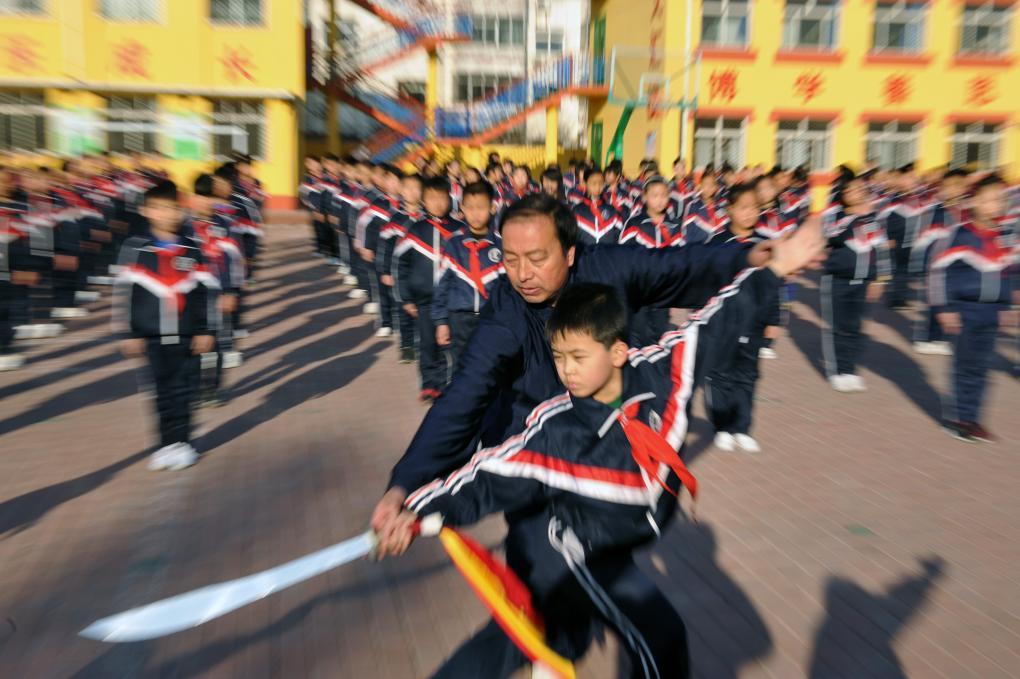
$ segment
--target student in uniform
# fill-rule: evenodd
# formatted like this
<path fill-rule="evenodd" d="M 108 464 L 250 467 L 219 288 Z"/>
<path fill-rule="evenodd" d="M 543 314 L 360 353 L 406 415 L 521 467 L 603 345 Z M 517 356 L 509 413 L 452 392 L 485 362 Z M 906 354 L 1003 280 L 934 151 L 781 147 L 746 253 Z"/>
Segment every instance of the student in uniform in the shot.
<path fill-rule="evenodd" d="M 564 290 L 545 327 L 557 373 L 567 392 L 541 403 L 532 413 L 526 429 L 497 448 L 482 450 L 463 468 L 408 495 L 399 533 L 381 552 L 402 552 L 413 538 L 415 521 L 421 520 L 430 534 L 443 525 L 464 526 L 495 512 L 533 516 L 547 530 L 527 547 L 534 557 L 532 568 L 514 572 L 524 582 L 545 625 L 545 638 L 554 650 L 575 659 L 585 653 L 592 637 L 576 633 L 597 620 L 615 630 L 630 660 L 633 676 L 681 679 L 690 676 L 685 626 L 675 609 L 634 562 L 633 550 L 654 542 L 671 521 L 683 488 L 695 496 L 698 484 L 681 460 L 686 436 L 691 389 L 720 344 L 725 346 L 740 324 L 742 314 L 779 282 L 771 270 L 747 270 L 696 313 L 682 331 L 669 333 L 653 346 L 627 350 L 627 308 L 611 285 L 577 282 Z M 527 663 L 523 654 L 482 631 L 449 657 L 437 677 L 508 677 Z"/>
<path fill-rule="evenodd" d="M 729 219 L 725 201 L 719 197 L 719 183 L 710 165 L 704 170 L 699 183 L 698 192 L 692 197 L 683 226 L 685 243 L 700 243 L 708 241 L 717 233 L 725 229 Z"/>
<path fill-rule="evenodd" d="M 450 217 L 449 184 L 445 178 L 433 177 L 425 182 L 423 194 L 424 205 L 427 213 L 424 218 L 412 224 L 395 248 L 394 255 L 397 261 L 397 284 L 405 311 L 417 320 L 419 368 L 421 377 L 420 401 L 428 405 L 440 396 L 449 379 L 447 358 L 444 351 L 436 342 L 436 328 L 432 316 L 434 288 L 442 272 L 442 249 L 447 240 L 463 227 L 462 223 Z"/>
<path fill-rule="evenodd" d="M 566 202 L 566 195 L 563 176 L 558 166 L 550 165 L 543 173 L 541 177 L 541 184 L 542 192 L 552 197 L 561 202 Z"/>
<path fill-rule="evenodd" d="M 783 237 L 798 227 L 796 211 L 784 212 L 778 196 L 778 189 L 774 180 L 774 172 L 760 175 L 753 183 L 761 210 L 758 223 L 755 228 L 755 233 L 766 241 Z M 760 350 L 760 358 L 775 359 L 777 355 L 773 346 L 775 340 L 779 336 L 782 317 L 781 310 L 781 301 L 792 301 L 792 282 L 784 282 L 781 291 L 781 295 L 776 298 L 769 314 L 769 326 L 765 328 L 763 344 Z M 785 296 L 785 300 L 780 299 Z"/>
<path fill-rule="evenodd" d="M 318 158 L 309 156 L 304 159 L 305 173 L 298 191 L 299 202 L 302 208 L 308 211 L 311 218 L 313 230 L 313 254 L 318 257 L 326 257 L 329 251 L 328 246 L 330 235 L 329 226 L 322 211 L 322 194 L 324 189 L 322 177 L 322 165 Z"/>
<path fill-rule="evenodd" d="M 680 223 L 669 211 L 669 188 L 664 178 L 660 176 L 653 176 L 646 180 L 644 188 L 643 209 L 628 220 L 622 232 L 619 244 L 633 243 L 652 249 L 657 249 L 684 246 L 683 235 Z M 669 308 L 642 308 L 632 318 L 630 324 L 631 331 L 630 342 L 631 346 L 644 346 L 652 344 L 669 330 Z"/>
<path fill-rule="evenodd" d="M 409 364 L 415 361 L 415 346 L 416 320 L 406 311 L 396 280 L 396 267 L 397 259 L 393 257 L 395 247 L 406 234 L 412 225 L 424 217 L 422 204 L 423 178 L 418 173 L 402 176 L 400 184 L 401 205 L 398 210 L 382 228 L 379 235 L 380 241 L 377 258 L 377 266 L 382 284 L 389 287 L 393 295 L 394 305 L 400 337 L 400 363 Z"/>
<path fill-rule="evenodd" d="M 146 193 L 140 211 L 149 228 L 149 236 L 127 240 L 121 255 L 119 273 L 115 284 L 114 331 L 121 339 L 120 348 L 125 357 L 146 357 L 154 386 L 160 448 L 150 457 L 149 468 L 155 470 L 179 470 L 194 464 L 199 456 L 191 444 L 191 414 L 199 379 L 199 356 L 213 350 L 216 314 L 209 301 L 219 284 L 205 267 L 199 243 L 180 234 L 182 222 L 176 186 L 167 179 L 154 184 Z"/>
<path fill-rule="evenodd" d="M 914 165 L 908 164 L 897 171 L 897 192 L 892 195 L 884 208 L 878 214 L 880 222 L 884 225 L 891 249 L 893 270 L 886 303 L 892 309 L 906 309 L 908 305 L 910 275 L 909 268 L 912 245 L 927 214 L 933 206 L 926 201 L 920 188 Z"/>
<path fill-rule="evenodd" d="M 729 338 L 729 344 L 718 348 L 711 363 L 706 368 L 704 389 L 706 408 L 716 433 L 714 444 L 720 450 L 731 451 L 737 448 L 749 453 L 758 453 L 761 449 L 759 444 L 750 434 L 756 384 L 760 374 L 758 364 L 767 328 L 778 323 L 778 288 L 770 288 L 770 294 L 757 298 L 750 311 L 741 318 L 738 332 Z M 708 243 L 759 243 L 769 239 L 756 232 L 761 211 L 755 182 L 733 184 L 730 188 L 727 227 L 714 236 Z"/>
<path fill-rule="evenodd" d="M 395 216 L 400 208 L 400 194 L 402 173 L 391 165 L 383 164 L 376 167 L 374 173 L 374 183 L 378 193 L 373 201 L 361 211 L 355 230 L 353 242 L 356 254 L 363 268 L 368 272 L 369 300 L 364 306 L 363 313 L 378 315 L 379 321 L 376 337 L 389 337 L 393 335 L 393 298 L 390 286 L 385 285 L 381 279 L 385 270 L 377 266 L 380 244 L 379 238 L 380 232 Z"/>
<path fill-rule="evenodd" d="M 0 371 L 9 371 L 18 369 L 24 365 L 24 358 L 16 352 L 14 343 L 18 303 L 28 289 L 39 280 L 39 272 L 35 270 L 28 234 L 17 220 L 22 211 L 10 200 L 11 174 L 0 166 Z"/>
<path fill-rule="evenodd" d="M 631 199 L 631 188 L 623 177 L 622 161 L 614 160 L 606 166 L 604 177 L 606 184 L 604 191 L 605 198 L 616 211 L 625 223 L 634 211 L 634 205 Z"/>
<path fill-rule="evenodd" d="M 987 374 L 993 358 L 999 323 L 1017 325 L 1017 310 L 1020 306 L 1020 290 L 1013 289 L 1013 280 L 1020 265 L 1020 253 L 1013 224 L 1006 223 L 1006 184 L 997 174 L 989 174 L 976 182 L 969 205 L 968 218 L 955 230 L 946 248 L 933 260 L 931 285 L 938 308 L 937 318 L 945 334 L 953 339 L 954 345 L 950 383 L 950 397 L 947 401 L 945 429 L 954 437 L 965 442 L 993 442 L 998 439 L 981 424 Z"/>
<path fill-rule="evenodd" d="M 856 368 L 862 345 L 861 324 L 867 302 L 879 301 L 890 272 L 888 241 L 884 230 L 876 220 L 869 194 L 862 179 L 855 177 L 848 180 L 836 197 L 841 210 L 840 215 L 826 231 L 829 252 L 821 282 L 821 302 L 825 325 L 823 329 L 823 350 L 828 380 L 833 389 L 840 392 L 865 392 L 866 387 Z"/>
<path fill-rule="evenodd" d="M 443 271 L 434 291 L 432 315 L 436 330 L 436 345 L 448 349 L 451 364 L 455 367 L 463 349 L 478 323 L 478 318 L 496 281 L 505 273 L 502 263 L 501 244 L 493 222 L 493 191 L 487 183 L 480 182 L 464 187 L 462 207 L 467 227 L 449 238 L 443 247 L 442 261 Z"/>
<path fill-rule="evenodd" d="M 603 172 L 594 167 L 585 174 L 585 196 L 577 200 L 572 210 L 578 225 L 580 243 L 588 245 L 613 244 L 618 242 L 623 225 L 622 219 L 619 213 L 604 197 L 605 180 Z"/>

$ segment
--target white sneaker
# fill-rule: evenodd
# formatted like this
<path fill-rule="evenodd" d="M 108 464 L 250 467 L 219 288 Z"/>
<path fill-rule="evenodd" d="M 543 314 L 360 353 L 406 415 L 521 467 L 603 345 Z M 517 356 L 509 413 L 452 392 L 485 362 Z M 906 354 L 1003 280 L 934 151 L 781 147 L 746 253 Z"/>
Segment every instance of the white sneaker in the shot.
<path fill-rule="evenodd" d="M 199 457 L 196 450 L 189 444 L 183 443 L 177 445 L 176 449 L 172 454 L 168 455 L 166 469 L 173 471 L 181 470 L 191 466 L 197 462 Z"/>
<path fill-rule="evenodd" d="M 363 309 L 363 313 L 369 315 L 373 315 L 379 313 L 379 304 L 374 302 L 369 302 L 364 305 Z"/>
<path fill-rule="evenodd" d="M 384 338 L 393 336 L 393 330 L 389 327 L 381 327 L 375 332 L 375 337 L 380 338 Z"/>
<path fill-rule="evenodd" d="M 953 348 L 951 343 L 947 341 L 931 342 L 933 346 L 935 355 L 949 356 L 953 356 Z"/>
<path fill-rule="evenodd" d="M 27 324 L 14 326 L 14 339 L 21 340 L 28 339 L 32 339 L 36 337 L 36 326 Z"/>
<path fill-rule="evenodd" d="M 108 265 L 108 271 L 109 275 L 114 277 L 118 275 L 123 271 L 124 267 L 121 265 Z"/>
<path fill-rule="evenodd" d="M 734 436 L 727 432 L 718 432 L 714 439 L 714 444 L 716 448 L 725 451 L 733 451 L 736 444 Z"/>
<path fill-rule="evenodd" d="M 65 327 L 63 325 L 56 323 L 48 323 L 44 324 L 38 324 L 34 326 L 36 328 L 35 335 L 36 338 L 51 338 L 59 336 L 65 331 Z"/>
<path fill-rule="evenodd" d="M 95 285 L 99 285 L 108 286 L 113 284 L 113 278 L 110 276 L 88 276 L 86 280 L 88 284 Z"/>
<path fill-rule="evenodd" d="M 367 291 L 360 289 L 355 289 L 350 291 L 348 295 L 348 299 L 364 299 L 368 297 Z"/>
<path fill-rule="evenodd" d="M 88 310 L 77 307 L 66 307 L 62 308 L 53 308 L 51 311 L 51 318 L 60 319 L 71 319 L 88 317 L 89 313 Z"/>
<path fill-rule="evenodd" d="M 238 340 L 242 339 L 246 339 L 249 335 L 248 330 L 241 328 L 233 331 L 233 339 Z"/>
<path fill-rule="evenodd" d="M 149 470 L 157 471 L 167 469 L 171 459 L 176 454 L 177 448 L 182 444 L 171 444 L 171 445 L 163 447 L 158 450 L 150 456 L 148 466 Z"/>
<path fill-rule="evenodd" d="M 237 351 L 228 351 L 223 354 L 222 366 L 223 370 L 236 368 L 241 366 L 243 362 L 243 358 L 241 352 Z"/>
<path fill-rule="evenodd" d="M 100 297 L 100 292 L 88 290 L 86 291 L 77 291 L 75 294 L 75 301 L 81 303 L 85 303 L 97 301 Z"/>
<path fill-rule="evenodd" d="M 861 376 L 854 374 L 846 375 L 847 381 L 850 386 L 852 391 L 857 392 L 862 392 L 867 391 L 867 387 Z"/>
<path fill-rule="evenodd" d="M 769 347 L 761 347 L 759 351 L 759 358 L 764 359 L 776 359 L 778 356 L 775 350 Z"/>
<path fill-rule="evenodd" d="M 344 276 L 351 274 L 351 270 L 349 266 L 344 264 L 339 264 L 337 270 L 337 274 Z"/>
<path fill-rule="evenodd" d="M 344 277 L 342 283 L 344 285 L 354 286 L 358 284 L 357 277 L 351 274 L 344 274 Z"/>
<path fill-rule="evenodd" d="M 16 354 L 9 354 L 7 355 L 0 355 L 0 372 L 17 370 L 23 366 L 25 362 L 25 360 L 23 356 Z"/>
<path fill-rule="evenodd" d="M 840 374 L 838 375 L 834 375 L 829 377 L 830 386 L 835 390 L 842 393 L 849 393 L 855 391 L 850 375 Z"/>
<path fill-rule="evenodd" d="M 746 434 L 736 434 L 733 438 L 737 446 L 744 451 L 750 453 L 757 453 L 761 452 L 761 447 L 755 439 Z"/>
<path fill-rule="evenodd" d="M 936 355 L 938 351 L 934 342 L 927 342 L 915 341 L 913 344 L 913 348 L 916 353 L 927 355 Z"/>

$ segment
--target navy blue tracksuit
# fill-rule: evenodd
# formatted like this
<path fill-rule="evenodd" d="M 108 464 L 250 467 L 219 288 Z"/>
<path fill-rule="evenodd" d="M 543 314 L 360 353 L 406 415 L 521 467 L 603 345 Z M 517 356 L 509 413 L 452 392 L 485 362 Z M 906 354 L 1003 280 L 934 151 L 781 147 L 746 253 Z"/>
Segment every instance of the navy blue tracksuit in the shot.
<path fill-rule="evenodd" d="M 20 272 L 32 272 L 35 268 L 35 263 L 31 255 L 28 235 L 15 224 L 18 214 L 17 210 L 7 208 L 4 204 L 0 202 L 0 356 L 11 354 L 14 337 L 14 329 L 17 319 L 17 304 L 26 291 L 24 286 L 13 284 L 11 275 Z"/>
<path fill-rule="evenodd" d="M 936 317 L 941 309 L 933 305 L 928 280 L 932 263 L 947 247 L 962 219 L 962 205 L 949 205 L 939 202 L 923 221 L 921 228 L 911 247 L 909 271 L 912 276 L 924 280 L 924 286 L 919 296 L 922 306 L 922 311 L 914 328 L 913 339 L 917 342 L 935 342 L 946 341 Z"/>
<path fill-rule="evenodd" d="M 401 301 L 414 304 L 417 310 L 418 348 L 422 393 L 431 397 L 437 397 L 447 384 L 449 369 L 446 354 L 435 341 L 435 323 L 432 317 L 432 307 L 434 288 L 442 274 L 442 246 L 462 227 L 462 223 L 449 217 L 438 218 L 431 215 L 412 224 L 396 246 L 394 252 L 397 274 L 396 280 Z"/>
<path fill-rule="evenodd" d="M 619 240 L 620 244 L 633 243 L 652 249 L 679 247 L 685 245 L 680 221 L 668 212 L 657 220 L 652 218 L 643 210 L 627 220 Z M 669 308 L 645 308 L 638 311 L 630 320 L 629 333 L 631 346 L 643 346 L 652 344 L 669 329 Z"/>
<path fill-rule="evenodd" d="M 947 418 L 953 422 L 979 423 L 984 396 L 987 373 L 993 357 L 1000 312 L 1009 307 L 1013 293 L 1011 277 L 1016 275 L 1018 255 L 1016 236 L 1009 223 L 999 228 L 981 229 L 969 221 L 957 228 L 948 245 L 932 262 L 931 285 L 934 299 L 944 311 L 959 313 L 961 318 L 961 331 L 955 338 L 952 380 L 952 398 L 946 409 Z"/>
<path fill-rule="evenodd" d="M 401 206 L 399 210 L 392 214 L 389 221 L 381 226 L 378 236 L 379 240 L 376 250 L 376 271 L 380 278 L 384 275 L 392 276 L 395 284 L 397 279 L 396 260 L 393 255 L 396 246 L 407 233 L 411 225 L 424 216 L 417 208 L 414 213 L 409 213 L 406 206 Z M 400 349 L 415 349 L 416 320 L 403 309 L 403 303 L 396 283 L 390 290 L 394 304 L 391 314 L 396 315 L 400 338 Z M 392 327 L 393 320 L 390 316 L 388 327 Z M 383 322 L 385 326 L 387 317 L 383 316 Z"/>
<path fill-rule="evenodd" d="M 432 310 L 432 318 L 436 326 L 447 325 L 450 331 L 449 360 L 455 365 L 475 328 L 482 309 L 487 301 L 493 285 L 505 272 L 502 261 L 501 240 L 491 224 L 487 236 L 478 237 L 472 234 L 468 226 L 448 239 L 443 247 L 442 262 L 443 271 L 434 291 Z"/>
<path fill-rule="evenodd" d="M 520 544 L 527 557 L 527 565 L 510 562 L 511 568 L 526 583 L 545 624 L 546 641 L 556 652 L 573 659 L 582 656 L 590 644 L 591 622 L 598 618 L 616 630 L 632 660 L 632 677 L 689 677 L 686 633 L 682 620 L 666 599 L 633 562 L 632 550 L 655 540 L 674 515 L 681 479 L 693 493 L 695 486 L 680 460 L 687 430 L 690 397 L 705 365 L 740 332 L 744 317 L 758 305 L 758 299 L 780 282 L 769 270 L 747 270 L 696 313 L 681 331 L 666 334 L 655 345 L 631 350 L 623 372 L 622 404 L 619 408 L 563 393 L 538 405 L 528 416 L 525 430 L 499 446 L 479 451 L 464 468 L 411 492 L 405 505 L 422 517 L 438 515 L 446 525 L 466 525 L 494 512 L 529 516 L 539 528 Z M 436 677 L 509 677 L 527 661 L 491 623 L 457 651 Z M 647 453 L 653 448 L 661 453 L 653 460 Z"/>
<path fill-rule="evenodd" d="M 390 286 L 384 285 L 380 277 L 386 272 L 386 268 L 381 268 L 379 260 L 380 234 L 382 230 L 400 211 L 400 202 L 395 198 L 380 194 L 374 201 L 363 209 L 357 221 L 354 241 L 355 247 L 365 249 L 374 254 L 371 264 L 364 259 L 362 265 L 368 272 L 368 280 L 371 300 L 379 304 L 380 326 L 392 328 L 394 299 Z"/>
<path fill-rule="evenodd" d="M 602 198 L 596 201 L 587 196 L 578 199 L 572 208 L 578 226 L 579 242 L 588 245 L 613 244 L 618 242 L 623 225 L 623 218 L 611 204 Z"/>
<path fill-rule="evenodd" d="M 827 376 L 856 374 L 856 365 L 862 346 L 860 328 L 865 309 L 867 284 L 880 276 L 888 276 L 889 270 L 887 239 L 884 231 L 872 215 L 842 215 L 826 230 L 829 252 L 821 285 L 822 305 L 824 319 L 828 327 L 823 329 L 823 347 Z"/>
<path fill-rule="evenodd" d="M 332 234 L 333 230 L 327 221 L 323 209 L 323 199 L 324 193 L 328 193 L 328 189 L 320 177 L 309 176 L 305 177 L 298 189 L 298 194 L 300 205 L 311 213 L 313 232 L 313 245 L 316 253 L 328 257 L 335 257 L 336 255 L 330 245 Z"/>
<path fill-rule="evenodd" d="M 406 453 L 394 467 L 389 486 L 415 489 L 464 465 L 480 444 L 492 446 L 524 428 L 528 414 L 542 402 L 562 392 L 545 329 L 551 305 L 529 305 L 503 276 L 495 285 L 449 385 L 427 413 Z M 632 312 L 645 306 L 697 308 L 746 266 L 746 245 L 726 244 L 714 247 L 698 246 L 653 250 L 635 246 L 578 247 L 568 281 L 601 282 L 613 286 Z M 541 513 L 522 511 L 509 515 L 506 554 L 509 566 L 527 581 L 527 575 L 545 556 L 534 553 L 534 547 L 547 540 L 548 522 Z M 496 633 L 509 648 L 510 642 Z"/>
<path fill-rule="evenodd" d="M 728 226 L 729 218 L 726 201 L 716 196 L 710 201 L 706 201 L 700 193 L 692 198 L 688 205 L 683 221 L 684 239 L 686 243 L 703 243 Z"/>
<path fill-rule="evenodd" d="M 905 305 L 909 298 L 910 267 L 911 251 L 914 241 L 923 228 L 923 223 L 930 218 L 930 212 L 934 207 L 919 191 L 908 195 L 901 194 L 893 195 L 877 217 L 884 226 L 889 241 L 895 241 L 895 245 L 891 252 L 892 278 L 886 301 L 890 307 Z"/>

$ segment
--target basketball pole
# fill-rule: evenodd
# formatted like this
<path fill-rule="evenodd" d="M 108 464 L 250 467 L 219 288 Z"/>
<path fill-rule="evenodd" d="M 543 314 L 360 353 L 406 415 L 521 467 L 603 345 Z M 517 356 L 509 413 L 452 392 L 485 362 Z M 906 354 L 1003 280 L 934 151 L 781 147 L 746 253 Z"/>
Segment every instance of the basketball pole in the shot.
<path fill-rule="evenodd" d="M 690 50 L 692 26 L 692 8 L 693 0 L 686 0 L 684 59 L 683 92 L 683 104 L 681 108 L 681 125 L 680 156 L 684 167 L 686 170 L 687 158 L 689 116 L 688 114 L 690 67 Z"/>

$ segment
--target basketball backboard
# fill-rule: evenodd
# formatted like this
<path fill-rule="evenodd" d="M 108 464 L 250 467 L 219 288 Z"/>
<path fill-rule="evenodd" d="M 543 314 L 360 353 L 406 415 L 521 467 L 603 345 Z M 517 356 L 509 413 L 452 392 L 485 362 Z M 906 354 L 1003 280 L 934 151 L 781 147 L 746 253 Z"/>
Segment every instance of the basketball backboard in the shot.
<path fill-rule="evenodd" d="M 669 108 L 691 109 L 696 107 L 700 60 L 697 52 L 692 52 L 688 61 L 681 50 L 664 50 L 645 46 L 613 46 L 611 54 L 608 100 L 618 105 L 664 109 Z"/>

